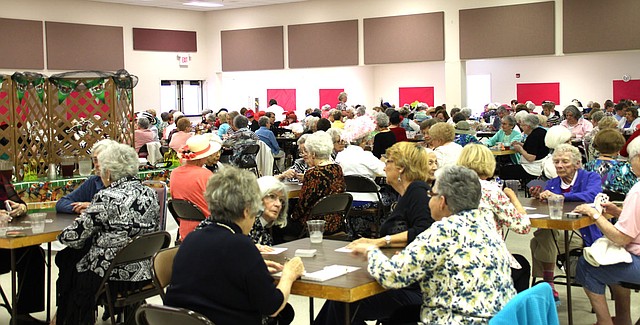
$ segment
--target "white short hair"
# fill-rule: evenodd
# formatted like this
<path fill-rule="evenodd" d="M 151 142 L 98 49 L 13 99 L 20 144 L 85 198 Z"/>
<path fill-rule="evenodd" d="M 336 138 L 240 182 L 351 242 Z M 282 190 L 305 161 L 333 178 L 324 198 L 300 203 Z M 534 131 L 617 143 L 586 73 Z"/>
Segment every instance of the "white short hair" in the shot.
<path fill-rule="evenodd" d="M 328 159 L 333 151 L 333 143 L 331 135 L 323 131 L 317 131 L 308 137 L 305 143 L 305 150 L 310 154 L 312 154 L 321 159 Z"/>
<path fill-rule="evenodd" d="M 563 126 L 557 125 L 548 129 L 544 140 L 547 147 L 551 149 L 555 149 L 559 145 L 565 143 L 570 140 L 572 134 L 570 130 Z"/>

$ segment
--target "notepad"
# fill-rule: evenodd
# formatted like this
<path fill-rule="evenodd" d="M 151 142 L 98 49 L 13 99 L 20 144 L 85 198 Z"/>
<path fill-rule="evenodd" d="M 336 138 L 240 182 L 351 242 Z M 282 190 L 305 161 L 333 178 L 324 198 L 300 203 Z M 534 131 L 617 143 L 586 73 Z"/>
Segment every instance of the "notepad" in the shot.
<path fill-rule="evenodd" d="M 319 282 L 323 282 L 346 274 L 360 269 L 359 267 L 339 265 L 331 265 L 325 267 L 321 270 L 314 272 L 307 272 L 303 274 L 302 279 L 305 280 Z"/>

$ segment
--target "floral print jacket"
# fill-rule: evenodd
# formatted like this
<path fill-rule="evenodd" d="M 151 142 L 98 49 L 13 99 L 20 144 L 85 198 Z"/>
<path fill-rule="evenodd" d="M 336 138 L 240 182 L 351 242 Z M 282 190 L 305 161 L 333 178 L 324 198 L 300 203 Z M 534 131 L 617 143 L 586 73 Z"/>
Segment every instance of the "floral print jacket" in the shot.
<path fill-rule="evenodd" d="M 83 248 L 85 244 L 91 245 L 88 253 L 76 264 L 77 272 L 94 271 L 98 276 L 103 277 L 115 255 L 136 236 L 157 231 L 159 216 L 159 207 L 157 197 L 154 190 L 141 184 L 140 180 L 132 177 L 125 177 L 113 183 L 96 194 L 88 208 L 70 225 L 65 228 L 58 237 L 59 242 L 72 248 L 79 249 Z M 139 281 L 150 280 L 151 260 L 129 264 L 113 272 L 109 280 L 117 281 Z"/>
<path fill-rule="evenodd" d="M 495 224 L 491 215 L 476 209 L 461 212 L 438 221 L 419 235 L 403 250 L 389 259 L 378 249 L 371 250 L 368 254 L 368 272 L 385 288 L 403 288 L 415 282 L 419 282 L 423 295 L 423 304 L 421 310 L 421 321 L 426 324 L 486 324 L 515 294 L 508 260 L 509 252 L 501 237 L 495 230 Z"/>

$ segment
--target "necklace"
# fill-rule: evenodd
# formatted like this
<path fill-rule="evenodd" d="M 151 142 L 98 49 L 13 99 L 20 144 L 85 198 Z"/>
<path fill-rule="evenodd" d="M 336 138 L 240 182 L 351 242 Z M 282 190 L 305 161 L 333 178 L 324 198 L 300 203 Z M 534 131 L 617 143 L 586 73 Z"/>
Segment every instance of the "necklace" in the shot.
<path fill-rule="evenodd" d="M 224 228 L 228 229 L 231 233 L 235 234 L 235 231 L 230 227 L 228 225 L 217 222 L 216 223 L 217 225 Z"/>

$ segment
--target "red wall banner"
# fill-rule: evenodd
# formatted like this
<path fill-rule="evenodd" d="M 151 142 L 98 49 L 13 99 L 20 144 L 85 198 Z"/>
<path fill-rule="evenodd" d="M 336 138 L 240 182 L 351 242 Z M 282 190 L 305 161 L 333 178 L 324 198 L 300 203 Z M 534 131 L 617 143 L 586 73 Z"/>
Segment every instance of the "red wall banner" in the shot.
<path fill-rule="evenodd" d="M 420 102 L 427 103 L 430 107 L 434 105 L 434 87 L 399 87 L 399 106 L 403 106 L 405 104 L 410 104 L 416 100 Z"/>
<path fill-rule="evenodd" d="M 560 83 L 518 83 L 517 86 L 517 99 L 519 103 L 524 103 L 527 101 L 531 101 L 537 105 L 537 107 L 541 105 L 543 101 L 552 101 L 557 104 L 561 103 L 560 102 Z"/>

